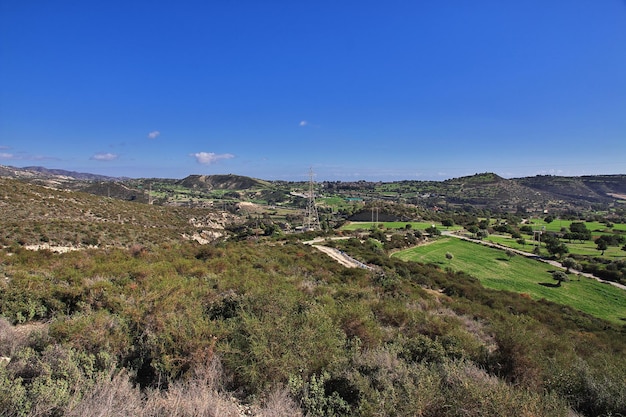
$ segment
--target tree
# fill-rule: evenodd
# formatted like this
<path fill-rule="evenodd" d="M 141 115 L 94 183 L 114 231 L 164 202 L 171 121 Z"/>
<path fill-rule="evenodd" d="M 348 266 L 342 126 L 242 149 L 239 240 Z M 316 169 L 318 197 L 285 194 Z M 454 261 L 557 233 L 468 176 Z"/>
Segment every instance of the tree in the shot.
<path fill-rule="evenodd" d="M 476 225 L 472 225 L 467 228 L 467 230 L 475 237 L 479 230 L 479 229 Z"/>
<path fill-rule="evenodd" d="M 601 251 L 601 256 L 603 256 L 605 252 L 606 249 L 608 249 L 608 243 L 603 239 L 597 239 L 596 242 L 597 246 L 597 250 Z"/>
<path fill-rule="evenodd" d="M 582 269 L 580 264 L 576 262 L 576 260 L 570 257 L 567 257 L 561 262 L 562 266 L 566 268 L 566 272 L 569 273 L 571 269 L 578 270 Z"/>
<path fill-rule="evenodd" d="M 509 260 L 513 258 L 516 255 L 514 251 L 510 250 L 506 250 L 505 253 L 509 259 Z"/>
<path fill-rule="evenodd" d="M 451 219 L 446 219 L 442 220 L 442 225 L 446 227 L 450 227 L 454 225 L 454 221 Z"/>
<path fill-rule="evenodd" d="M 451 261 L 453 258 L 454 257 L 452 253 L 448 252 L 446 252 L 445 256 L 448 261 Z"/>
<path fill-rule="evenodd" d="M 437 226 L 433 225 L 432 226 L 425 229 L 425 232 L 431 235 L 432 236 L 438 236 L 442 233 L 435 227 Z"/>
<path fill-rule="evenodd" d="M 569 279 L 567 275 L 562 271 L 554 271 L 552 274 L 552 278 L 558 282 L 557 286 L 561 287 L 562 282 L 566 282 L 570 280 Z"/>
<path fill-rule="evenodd" d="M 545 234 L 544 242 L 546 246 L 546 249 L 550 254 L 559 258 L 564 254 L 570 252 L 566 244 L 560 241 L 560 239 L 554 235 L 550 234 Z"/>
<path fill-rule="evenodd" d="M 569 232 L 564 234 L 564 237 L 570 240 L 578 240 L 582 243 L 583 241 L 590 240 L 592 236 L 591 231 L 587 229 L 585 223 L 581 222 L 572 222 L 569 227 Z"/>

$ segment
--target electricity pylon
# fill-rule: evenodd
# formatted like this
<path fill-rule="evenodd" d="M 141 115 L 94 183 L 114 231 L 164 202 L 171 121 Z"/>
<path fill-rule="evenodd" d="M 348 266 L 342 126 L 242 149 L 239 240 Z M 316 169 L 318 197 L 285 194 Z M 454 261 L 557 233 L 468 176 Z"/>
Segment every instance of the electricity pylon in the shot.
<path fill-rule="evenodd" d="M 315 198 L 313 176 L 313 172 L 311 167 L 309 174 L 309 184 L 308 201 L 303 223 L 303 231 L 317 231 L 321 230 L 318 213 L 315 202 Z"/>

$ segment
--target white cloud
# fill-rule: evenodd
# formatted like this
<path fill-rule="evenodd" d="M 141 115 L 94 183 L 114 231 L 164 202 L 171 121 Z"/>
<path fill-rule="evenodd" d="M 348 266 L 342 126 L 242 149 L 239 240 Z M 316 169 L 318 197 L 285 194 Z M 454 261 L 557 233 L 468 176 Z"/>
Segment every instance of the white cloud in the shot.
<path fill-rule="evenodd" d="M 155 130 L 155 131 L 150 132 L 147 136 L 149 139 L 156 139 L 159 135 L 160 137 L 160 132 Z"/>
<path fill-rule="evenodd" d="M 110 161 L 114 160 L 118 158 L 118 154 L 108 153 L 99 153 L 94 155 L 89 159 L 100 161 Z"/>
<path fill-rule="evenodd" d="M 218 154 L 211 152 L 200 152 L 192 154 L 196 159 L 197 163 L 208 165 L 215 163 L 220 160 L 225 159 L 229 159 L 234 158 L 234 155 L 228 153 L 224 154 Z"/>
<path fill-rule="evenodd" d="M 304 127 L 308 125 L 309 123 L 307 122 L 309 121 L 303 120 L 299 122 L 299 126 L 302 127 Z"/>
<path fill-rule="evenodd" d="M 0 152 L 0 159 L 17 159 L 14 154 L 2 152 Z"/>

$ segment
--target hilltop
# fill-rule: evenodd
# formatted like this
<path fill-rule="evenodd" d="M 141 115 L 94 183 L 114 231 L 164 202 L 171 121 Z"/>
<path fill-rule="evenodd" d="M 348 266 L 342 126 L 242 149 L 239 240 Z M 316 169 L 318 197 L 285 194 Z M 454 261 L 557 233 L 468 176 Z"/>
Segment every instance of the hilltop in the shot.
<path fill-rule="evenodd" d="M 325 181 L 317 184 L 317 192 L 324 195 L 368 201 L 387 200 L 427 207 L 456 207 L 471 206 L 475 208 L 509 212 L 519 211 L 536 212 L 559 210 L 591 210 L 604 209 L 626 199 L 626 175 L 605 175 L 574 177 L 540 176 L 506 179 L 492 173 L 482 173 L 469 176 L 439 181 L 425 181 L 409 180 L 390 182 L 347 181 Z M 271 181 L 232 174 L 224 175 L 191 175 L 182 179 L 153 178 L 135 179 L 109 177 L 58 170 L 51 170 L 40 167 L 19 168 L 0 166 L 0 176 L 14 178 L 59 189 L 71 189 L 124 200 L 165 204 L 205 205 L 206 201 L 217 198 L 222 200 L 262 202 L 269 204 L 299 204 L 293 192 L 306 193 L 308 186 L 307 182 Z"/>
<path fill-rule="evenodd" d="M 0 178 L 0 210 L 2 214 L 2 234 L 0 244 L 7 245 L 16 242 L 24 246 L 70 248 L 129 246 L 134 244 L 143 245 L 151 245 L 193 239 L 205 241 L 224 236 L 226 226 L 237 221 L 237 216 L 223 211 L 209 211 L 196 208 L 163 207 L 95 195 L 85 192 L 55 189 L 8 178 Z"/>
<path fill-rule="evenodd" d="M 266 181 L 243 176 L 228 174 L 230 175 L 191 175 L 179 181 L 176 181 L 176 184 L 192 189 L 219 190 L 243 190 L 255 188 L 261 188 L 268 187 L 270 184 Z"/>

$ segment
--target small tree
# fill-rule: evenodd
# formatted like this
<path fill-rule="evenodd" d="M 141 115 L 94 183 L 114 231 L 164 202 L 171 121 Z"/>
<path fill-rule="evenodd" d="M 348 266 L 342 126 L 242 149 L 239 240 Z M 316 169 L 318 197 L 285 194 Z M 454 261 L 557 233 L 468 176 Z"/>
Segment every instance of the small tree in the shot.
<path fill-rule="evenodd" d="M 576 262 L 576 260 L 570 257 L 567 257 L 561 262 L 562 266 L 566 268 L 566 272 L 570 274 L 570 269 L 579 270 L 581 269 L 581 265 Z"/>
<path fill-rule="evenodd" d="M 454 221 L 451 219 L 446 219 L 442 220 L 442 225 L 446 227 L 450 227 L 454 225 Z"/>
<path fill-rule="evenodd" d="M 505 253 L 509 259 L 509 260 L 513 258 L 516 255 L 514 251 L 510 250 L 506 250 Z"/>
<path fill-rule="evenodd" d="M 569 251 L 567 245 L 559 240 L 556 236 L 550 234 L 546 234 L 544 240 L 547 250 L 551 255 L 555 256 L 560 257 Z"/>
<path fill-rule="evenodd" d="M 552 278 L 558 282 L 557 286 L 560 287 L 562 283 L 562 282 L 566 282 L 570 280 L 569 279 L 567 275 L 562 271 L 554 271 L 552 274 Z"/>
<path fill-rule="evenodd" d="M 425 229 L 425 232 L 431 235 L 432 236 L 437 236 L 441 235 L 441 233 L 434 224 L 432 226 Z"/>
<path fill-rule="evenodd" d="M 445 256 L 448 261 L 451 261 L 453 258 L 454 257 L 452 253 L 448 252 L 446 252 Z"/>
<path fill-rule="evenodd" d="M 605 239 L 597 239 L 596 242 L 597 246 L 597 250 L 601 251 L 601 256 L 603 256 L 605 252 L 606 249 L 608 249 L 608 245 Z"/>

